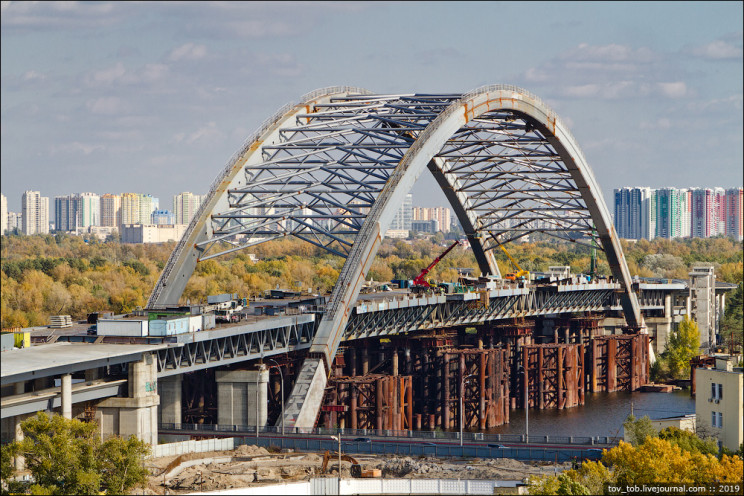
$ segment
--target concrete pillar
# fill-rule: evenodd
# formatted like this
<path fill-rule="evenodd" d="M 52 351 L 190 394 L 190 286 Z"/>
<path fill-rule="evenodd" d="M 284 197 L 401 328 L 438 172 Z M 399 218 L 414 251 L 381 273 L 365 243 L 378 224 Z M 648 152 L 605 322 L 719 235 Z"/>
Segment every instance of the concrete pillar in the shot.
<path fill-rule="evenodd" d="M 29 415 L 18 415 L 14 417 L 15 430 L 14 435 L 15 441 L 20 442 L 24 439 L 24 435 L 21 427 L 21 423 Z M 15 459 L 15 464 L 16 470 L 21 471 L 25 469 L 25 458 L 22 456 L 16 456 Z"/>
<path fill-rule="evenodd" d="M 159 415 L 159 423 L 165 423 L 182 424 L 182 375 L 175 375 L 167 377 L 158 380 L 158 391 L 160 398 L 160 403 L 158 411 Z"/>
<path fill-rule="evenodd" d="M 100 369 L 98 368 L 95 368 L 91 369 L 85 370 L 85 382 L 89 382 L 97 380 L 101 378 Z"/>
<path fill-rule="evenodd" d="M 268 405 L 268 398 L 267 391 L 269 374 L 266 368 L 256 371 L 215 371 L 215 379 L 217 383 L 218 401 L 218 425 L 233 425 L 256 426 L 257 415 L 259 427 L 265 426 L 267 421 Z"/>
<path fill-rule="evenodd" d="M 61 376 L 61 413 L 63 417 L 70 419 L 72 418 L 72 406 L 71 391 L 72 387 L 71 378 L 72 380 L 71 374 L 65 374 Z"/>
<path fill-rule="evenodd" d="M 129 363 L 128 392 L 128 397 L 124 398 L 119 397 L 107 398 L 98 404 L 97 417 L 101 426 L 102 436 L 119 435 L 126 438 L 133 434 L 140 439 L 151 444 L 158 444 L 158 405 L 160 400 L 157 390 L 157 364 L 152 353 L 144 353 L 141 361 Z"/>
<path fill-rule="evenodd" d="M 397 348 L 394 348 L 392 352 L 392 375 L 395 376 L 399 375 L 399 356 Z"/>

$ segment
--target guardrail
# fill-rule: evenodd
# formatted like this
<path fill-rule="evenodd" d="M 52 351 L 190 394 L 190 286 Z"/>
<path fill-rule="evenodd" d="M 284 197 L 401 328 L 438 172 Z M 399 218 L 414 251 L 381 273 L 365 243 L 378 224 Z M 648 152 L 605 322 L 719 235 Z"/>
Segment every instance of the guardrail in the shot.
<path fill-rule="evenodd" d="M 416 457 L 417 456 L 486 458 L 505 458 L 526 461 L 539 461 L 561 463 L 578 459 L 600 460 L 603 451 L 595 448 L 578 447 L 574 448 L 558 447 L 498 447 L 424 443 L 417 444 L 385 441 L 364 442 L 342 441 L 341 449 L 343 453 L 366 455 L 395 455 Z M 244 444 L 312 452 L 334 451 L 338 449 L 338 442 L 331 439 L 315 439 L 284 437 L 278 438 L 245 436 L 247 437 L 235 437 L 235 445 Z"/>
<path fill-rule="evenodd" d="M 294 427 L 288 427 L 283 430 L 285 435 L 294 435 L 329 436 L 341 434 L 342 438 L 378 437 L 387 438 L 405 438 L 421 440 L 459 440 L 459 432 L 437 431 L 381 430 L 371 429 L 300 428 Z M 497 434 L 473 432 L 465 432 L 462 439 L 467 442 L 518 443 L 555 444 L 585 446 L 612 446 L 618 444 L 620 437 L 600 436 L 569 436 L 547 435 L 530 435 L 527 440 L 523 434 Z M 190 431 L 202 433 L 227 434 L 256 434 L 256 426 L 240 425 L 196 424 L 187 424 L 161 423 L 158 431 Z M 258 434 L 282 434 L 281 426 L 261 426 Z"/>

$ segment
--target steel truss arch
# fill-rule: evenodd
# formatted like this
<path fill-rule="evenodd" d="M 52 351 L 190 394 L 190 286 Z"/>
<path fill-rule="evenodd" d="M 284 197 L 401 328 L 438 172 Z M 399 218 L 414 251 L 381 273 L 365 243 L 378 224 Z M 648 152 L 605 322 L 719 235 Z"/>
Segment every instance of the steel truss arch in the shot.
<path fill-rule="evenodd" d="M 255 133 L 233 157 L 214 182 L 203 205 L 172 254 L 148 302 L 148 308 L 177 302 L 197 262 L 270 240 L 291 235 L 347 258 L 323 322 L 330 325 L 339 309 L 343 321 L 384 235 L 399 205 L 426 166 L 431 171 L 445 193 L 468 236 L 482 272 L 499 274 L 493 256 L 493 248 L 537 232 L 578 241 L 599 237 L 614 276 L 624 287 L 623 307 L 630 326 L 642 326 L 627 267 L 594 176 L 574 138 L 553 111 L 537 97 L 515 86 L 486 86 L 467 94 L 418 94 L 376 95 L 356 88 L 338 87 L 312 92 L 297 105 L 284 107 Z M 317 334 L 314 351 L 331 358 L 342 336 L 343 323 L 338 321 L 331 332 Z"/>

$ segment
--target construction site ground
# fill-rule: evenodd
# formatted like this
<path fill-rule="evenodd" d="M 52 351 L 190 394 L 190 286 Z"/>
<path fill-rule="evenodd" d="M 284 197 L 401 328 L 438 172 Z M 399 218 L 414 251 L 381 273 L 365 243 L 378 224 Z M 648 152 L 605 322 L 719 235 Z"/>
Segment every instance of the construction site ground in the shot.
<path fill-rule="evenodd" d="M 308 480 L 315 477 L 337 477 L 339 459 L 331 458 L 326 474 L 321 473 L 323 453 L 285 451 L 281 452 L 271 452 L 260 446 L 242 445 L 233 450 L 172 456 L 147 460 L 151 474 L 145 494 L 182 494 L 199 491 L 212 491 L 286 482 Z M 459 458 L 443 459 L 428 457 L 413 458 L 406 456 L 379 456 L 362 455 L 354 457 L 364 470 L 379 469 L 383 478 L 450 479 L 468 479 L 520 481 L 535 475 L 549 475 L 571 468 L 569 463 L 555 465 L 543 462 L 523 462 L 511 459 L 497 459 Z M 350 462 L 341 461 L 342 478 L 350 478 Z"/>

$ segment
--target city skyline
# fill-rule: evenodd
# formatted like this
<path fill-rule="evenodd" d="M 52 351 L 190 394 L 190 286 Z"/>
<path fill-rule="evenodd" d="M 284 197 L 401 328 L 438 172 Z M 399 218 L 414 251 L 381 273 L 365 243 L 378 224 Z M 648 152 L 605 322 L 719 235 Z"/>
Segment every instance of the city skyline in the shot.
<path fill-rule="evenodd" d="M 148 183 L 153 197 L 168 198 L 182 191 L 203 191 L 246 137 L 283 104 L 317 88 L 341 83 L 364 87 L 379 93 L 465 91 L 489 83 L 509 83 L 524 87 L 544 99 L 568 125 L 588 158 L 609 209 L 613 191 L 630 177 L 641 177 L 650 187 L 740 185 L 742 181 L 742 5 L 737 3 L 616 3 L 434 3 L 423 12 L 417 3 L 230 3 L 226 4 L 26 3 L 2 2 L 2 183 L 11 211 L 20 211 L 20 193 L 29 188 L 52 198 L 74 189 L 105 192 L 135 190 L 137 183 Z M 447 205 L 434 180 L 426 173 L 412 191 L 415 205 Z M 530 16 L 532 29 L 526 34 L 519 23 L 499 25 L 497 37 L 505 42 L 493 44 L 493 19 Z M 379 24 L 402 34 L 395 41 L 376 36 Z M 468 18 L 467 27 L 450 25 L 453 18 Z"/>

